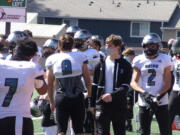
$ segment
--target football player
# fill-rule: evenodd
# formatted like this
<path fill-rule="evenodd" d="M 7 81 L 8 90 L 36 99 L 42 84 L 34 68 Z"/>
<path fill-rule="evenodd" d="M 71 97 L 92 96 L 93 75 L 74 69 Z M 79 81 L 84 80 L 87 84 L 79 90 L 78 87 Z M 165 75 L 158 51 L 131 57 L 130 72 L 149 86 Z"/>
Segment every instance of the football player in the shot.
<path fill-rule="evenodd" d="M 97 64 L 98 64 L 100 60 L 100 56 L 99 52 L 95 49 L 91 48 L 88 48 L 91 43 L 91 33 L 89 31 L 85 30 L 80 30 L 76 32 L 74 36 L 75 43 L 75 47 L 77 50 L 78 51 L 82 52 L 85 56 L 86 54 L 86 56 L 88 60 L 88 69 L 91 75 L 92 77 L 93 75 L 94 69 Z"/>
<path fill-rule="evenodd" d="M 180 38 L 178 38 L 173 40 L 173 43 L 171 47 L 171 51 L 174 56 L 173 63 L 173 74 L 175 78 L 172 90 L 170 94 L 169 101 L 169 105 L 168 107 L 170 119 L 170 126 L 171 126 L 174 120 L 175 116 L 176 115 L 180 114 L 179 104 L 180 102 Z M 171 133 L 169 134 L 172 134 L 172 130 Z"/>
<path fill-rule="evenodd" d="M 13 32 L 7 37 L 6 42 L 8 42 L 8 45 L 10 53 L 12 53 L 14 48 L 15 48 L 16 44 L 17 41 L 23 39 L 29 39 L 29 35 L 26 33 L 22 31 L 15 31 Z"/>
<path fill-rule="evenodd" d="M 87 30 L 83 29 L 78 31 L 77 31 L 74 36 L 75 44 L 75 49 L 80 52 L 84 54 L 87 58 L 88 62 L 88 69 L 90 73 L 91 77 L 91 81 L 93 78 L 95 66 L 100 62 L 100 55 L 98 51 L 96 49 L 92 48 L 88 48 L 91 44 L 92 40 L 91 39 L 91 33 Z M 94 131 L 94 125 L 92 119 L 93 116 L 94 111 L 91 107 L 91 111 L 90 113 L 90 107 L 89 103 L 90 103 L 89 99 L 85 99 L 86 110 L 85 111 L 85 116 L 84 131 L 85 135 L 91 135 Z M 92 115 L 93 114 L 92 116 L 91 113 L 92 111 Z M 85 92 L 84 94 L 86 94 Z"/>
<path fill-rule="evenodd" d="M 8 48 L 2 43 L 0 41 L 0 59 L 7 59 L 5 58 L 9 55 L 8 51 Z"/>
<path fill-rule="evenodd" d="M 48 93 L 44 94 L 46 95 L 40 95 L 39 99 L 38 103 L 39 102 L 41 107 L 40 107 L 42 111 L 42 113 L 43 115 L 41 124 L 43 129 L 45 133 L 45 135 L 48 135 L 57 134 L 57 126 L 55 122 L 55 118 L 54 113 L 55 112 L 51 111 L 50 106 L 50 102 L 48 97 Z M 58 40 L 54 38 L 50 38 L 52 39 L 49 39 L 45 42 L 43 46 L 43 50 L 42 57 L 40 57 L 40 65 L 45 69 L 43 70 L 47 69 L 45 67 L 45 63 L 48 57 L 49 57 L 55 53 L 56 53 L 58 46 Z M 54 90 L 55 92 L 55 87 Z"/>
<path fill-rule="evenodd" d="M 100 57 L 101 59 L 105 59 L 106 56 L 104 52 L 100 51 L 102 50 L 100 49 L 104 47 L 104 40 L 102 36 L 97 35 L 93 35 L 92 37 L 91 35 L 91 40 L 89 48 L 91 48 L 95 49 L 100 53 Z"/>
<path fill-rule="evenodd" d="M 132 80 L 131 84 L 132 88 L 140 93 L 138 99 L 139 107 L 140 129 L 140 134 L 143 135 L 150 135 L 150 130 L 152 118 L 153 114 L 155 114 L 159 127 L 161 135 L 169 135 L 169 127 L 168 106 L 168 96 L 167 91 L 170 87 L 171 83 L 171 68 L 172 64 L 171 61 L 171 57 L 165 54 L 159 53 L 159 52 L 161 45 L 161 39 L 158 34 L 154 33 L 149 33 L 144 37 L 142 42 L 142 46 L 144 50 L 144 53 L 140 55 L 135 57 L 132 64 L 133 68 L 133 73 Z M 140 79 L 142 80 L 142 84 L 138 83 Z"/>
<path fill-rule="evenodd" d="M 43 68 L 45 70 L 46 69 L 45 66 L 45 62 L 48 57 L 53 54 L 56 53 L 58 46 L 58 40 L 54 38 L 50 39 L 49 39 L 44 43 L 42 51 L 42 56 L 40 60 L 40 64 Z"/>
<path fill-rule="evenodd" d="M 81 29 L 77 26 L 69 26 L 66 30 L 66 34 L 70 35 L 70 36 L 74 37 L 74 34 L 79 30 Z"/>
<path fill-rule="evenodd" d="M 14 50 L 14 55 L 12 56 L 12 60 L 0 60 L 0 100 L 0 133 L 4 135 L 33 135 L 33 123 L 30 117 L 30 102 L 33 91 L 35 87 L 36 89 L 39 94 L 45 94 L 47 90 L 47 87 L 45 82 L 43 78 L 44 72 L 40 65 L 30 61 L 32 57 L 36 54 L 37 50 L 37 46 L 35 42 L 34 42 L 27 39 L 23 40 L 19 40 L 16 44 L 16 46 Z"/>
<path fill-rule="evenodd" d="M 29 38 L 28 34 L 22 31 L 15 31 L 13 32 L 8 36 L 6 40 L 9 51 L 10 54 L 6 57 L 6 60 L 10 60 L 12 57 L 14 48 L 16 47 L 16 43 L 18 40 L 29 39 Z"/>
<path fill-rule="evenodd" d="M 58 129 L 58 135 L 65 135 L 69 118 L 70 116 L 72 120 L 73 127 L 75 134 L 79 135 L 83 134 L 83 130 L 84 110 L 84 97 L 83 95 L 84 87 L 82 83 L 81 77 L 83 76 L 86 85 L 87 91 L 87 97 L 91 96 L 91 83 L 89 73 L 87 67 L 87 60 L 85 55 L 79 52 L 72 52 L 73 44 L 74 41 L 72 37 L 66 34 L 62 36 L 61 35 L 59 42 L 59 46 L 58 46 L 61 51 L 48 57 L 47 61 L 46 62 L 47 72 L 46 70 L 47 75 L 47 79 L 48 85 L 49 86 L 48 93 L 50 100 L 50 105 L 53 112 L 54 110 L 54 104 L 56 104 L 56 118 Z M 55 102 L 54 99 L 54 89 L 53 85 L 56 80 L 56 93 Z"/>

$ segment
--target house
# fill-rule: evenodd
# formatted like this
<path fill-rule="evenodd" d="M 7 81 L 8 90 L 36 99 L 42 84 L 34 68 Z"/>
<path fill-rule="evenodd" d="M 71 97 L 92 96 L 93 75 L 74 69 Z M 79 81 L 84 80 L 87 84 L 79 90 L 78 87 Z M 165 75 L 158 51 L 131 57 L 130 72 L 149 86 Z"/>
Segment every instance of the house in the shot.
<path fill-rule="evenodd" d="M 68 25 L 76 25 L 83 29 L 87 29 L 93 34 L 100 34 L 105 38 L 111 34 L 118 34 L 122 36 L 125 43 L 130 46 L 139 46 L 141 42 L 144 35 L 150 32 L 154 32 L 158 34 L 166 41 L 169 39 L 168 33 L 170 32 L 169 27 L 175 22 L 171 20 L 176 17 L 176 13 L 179 9 L 177 2 L 171 0 L 167 1 L 135 0 L 31 0 L 28 4 L 28 11 L 33 12 L 38 12 L 38 22 L 45 24 L 54 24 L 59 25 L 65 23 Z"/>
<path fill-rule="evenodd" d="M 176 7 L 176 10 L 175 10 L 173 15 L 172 15 L 170 20 L 166 23 L 165 23 L 163 27 L 161 27 L 163 37 L 162 35 L 162 37 L 164 41 L 166 41 L 171 38 L 173 38 L 180 37 L 180 8 L 178 7 Z"/>
<path fill-rule="evenodd" d="M 66 29 L 66 24 L 56 25 L 39 24 L 37 24 L 37 18 L 38 14 L 36 13 L 27 13 L 27 22 L 25 23 L 11 23 L 10 33 L 11 32 L 15 31 L 19 31 L 30 30 L 33 34 L 33 40 L 36 41 L 37 44 L 41 46 L 45 43 L 46 40 L 50 38 L 54 38 L 58 39 L 59 37 L 60 36 L 64 34 Z M 5 35 L 5 29 L 6 25 L 5 22 L 0 22 L 0 35 Z"/>

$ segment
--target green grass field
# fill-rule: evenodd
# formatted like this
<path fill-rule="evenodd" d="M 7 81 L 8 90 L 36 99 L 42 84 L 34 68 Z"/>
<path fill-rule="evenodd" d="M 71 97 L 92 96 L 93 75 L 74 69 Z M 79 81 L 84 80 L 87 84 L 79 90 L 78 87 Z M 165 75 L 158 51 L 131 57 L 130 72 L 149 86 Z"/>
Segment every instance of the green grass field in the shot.
<path fill-rule="evenodd" d="M 33 117 L 34 128 L 34 132 L 35 134 L 33 135 L 44 135 L 43 130 L 41 126 L 41 118 L 38 118 L 34 119 Z M 159 132 L 158 126 L 156 120 L 153 120 L 151 126 L 151 135 L 157 135 L 161 134 Z M 133 132 L 127 132 L 126 135 L 139 135 L 139 133 L 135 131 L 137 130 L 135 129 L 139 129 L 139 122 L 136 123 L 135 119 L 132 120 L 133 126 Z M 173 131 L 173 135 L 179 135 L 180 133 L 180 131 Z M 37 94 L 35 91 L 33 94 L 33 98 L 37 96 Z M 137 108 L 134 109 L 134 115 L 137 111 Z M 111 135 L 113 135 L 113 132 L 111 127 Z"/>

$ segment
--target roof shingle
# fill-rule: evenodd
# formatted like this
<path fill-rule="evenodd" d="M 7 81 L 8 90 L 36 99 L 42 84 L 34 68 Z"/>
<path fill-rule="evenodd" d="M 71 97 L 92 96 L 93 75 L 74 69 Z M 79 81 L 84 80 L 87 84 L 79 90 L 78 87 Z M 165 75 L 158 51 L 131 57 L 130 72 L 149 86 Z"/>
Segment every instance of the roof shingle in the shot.
<path fill-rule="evenodd" d="M 38 12 L 40 16 L 45 17 L 67 18 L 74 18 L 87 19 L 108 20 L 127 20 L 148 21 L 159 21 L 168 22 L 174 11 L 177 5 L 177 1 L 150 1 L 148 5 L 146 1 L 139 1 L 141 0 L 135 1 L 130 1 L 126 0 L 126 1 L 121 0 L 120 2 L 117 2 L 117 0 L 33 0 L 32 2 L 28 4 L 28 11 L 37 12 Z M 114 5 L 113 3 L 112 1 L 114 1 Z"/>

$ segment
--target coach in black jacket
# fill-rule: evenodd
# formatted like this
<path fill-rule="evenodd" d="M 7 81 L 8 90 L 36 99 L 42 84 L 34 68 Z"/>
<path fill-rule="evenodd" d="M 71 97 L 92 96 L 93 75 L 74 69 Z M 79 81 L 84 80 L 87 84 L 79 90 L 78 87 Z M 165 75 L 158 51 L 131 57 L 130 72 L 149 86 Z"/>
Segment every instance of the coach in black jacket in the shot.
<path fill-rule="evenodd" d="M 96 67 L 94 72 L 94 76 L 92 90 L 91 107 L 95 107 L 96 129 L 97 135 L 109 135 L 110 129 L 110 122 L 112 122 L 114 131 L 114 135 L 125 135 L 125 122 L 126 118 L 127 100 L 127 93 L 128 89 L 131 79 L 132 73 L 132 69 L 130 63 L 125 60 L 119 53 L 120 50 L 122 45 L 122 40 L 120 36 L 114 35 L 110 35 L 106 40 L 106 48 L 108 56 L 107 56 L 106 60 L 100 62 Z"/>

